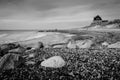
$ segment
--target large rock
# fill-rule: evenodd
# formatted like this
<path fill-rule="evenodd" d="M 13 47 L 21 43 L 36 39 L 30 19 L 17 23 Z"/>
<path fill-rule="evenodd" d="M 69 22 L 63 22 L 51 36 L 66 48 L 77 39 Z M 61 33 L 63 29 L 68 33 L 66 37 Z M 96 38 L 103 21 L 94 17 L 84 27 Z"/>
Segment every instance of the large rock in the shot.
<path fill-rule="evenodd" d="M 102 45 L 102 47 L 108 47 L 109 45 L 109 43 L 105 42 L 103 42 Z"/>
<path fill-rule="evenodd" d="M 76 43 L 75 41 L 69 41 L 67 45 L 67 48 L 77 48 Z"/>
<path fill-rule="evenodd" d="M 26 49 L 30 48 L 28 49 L 37 49 L 44 48 L 44 46 L 42 42 L 30 42 L 30 43 L 26 41 L 26 43 L 22 44 L 24 43 L 20 44 L 25 47 Z"/>
<path fill-rule="evenodd" d="M 59 44 L 56 44 L 50 45 L 54 48 L 65 48 L 66 47 L 66 43 L 57 43 Z"/>
<path fill-rule="evenodd" d="M 120 48 L 120 42 L 116 42 L 116 43 L 109 45 L 108 44 L 108 48 Z"/>
<path fill-rule="evenodd" d="M 93 43 L 91 40 L 78 40 L 80 41 L 76 41 L 76 44 L 78 48 L 90 48 Z"/>
<path fill-rule="evenodd" d="M 65 48 L 65 45 L 56 45 L 54 46 L 52 47 L 54 48 Z"/>
<path fill-rule="evenodd" d="M 15 65 L 17 65 L 15 62 L 19 61 L 17 62 L 19 63 L 20 62 L 19 59 L 20 56 L 17 54 L 13 54 L 9 53 L 0 58 L 0 70 L 13 69 L 15 68 Z"/>
<path fill-rule="evenodd" d="M 36 63 L 33 61 L 28 61 L 24 63 L 26 63 L 26 65 L 34 65 Z"/>
<path fill-rule="evenodd" d="M 41 66 L 54 68 L 59 68 L 64 66 L 65 64 L 65 62 L 62 57 L 58 56 L 54 56 L 50 58 L 49 58 L 46 60 L 42 62 L 41 61 Z"/>
<path fill-rule="evenodd" d="M 93 43 L 91 40 L 78 40 L 76 41 L 70 41 L 67 45 L 68 48 L 90 48 Z"/>
<path fill-rule="evenodd" d="M 20 53 L 20 54 L 24 52 L 25 52 L 25 48 L 21 47 L 15 49 L 9 50 L 9 53 Z"/>
<path fill-rule="evenodd" d="M 1 51 L 0 49 L 0 56 L 3 56 L 8 53 L 9 50 L 14 49 L 20 46 L 18 45 L 20 44 L 13 43 L 10 43 L 6 44 L 2 44 L 0 47 Z"/>

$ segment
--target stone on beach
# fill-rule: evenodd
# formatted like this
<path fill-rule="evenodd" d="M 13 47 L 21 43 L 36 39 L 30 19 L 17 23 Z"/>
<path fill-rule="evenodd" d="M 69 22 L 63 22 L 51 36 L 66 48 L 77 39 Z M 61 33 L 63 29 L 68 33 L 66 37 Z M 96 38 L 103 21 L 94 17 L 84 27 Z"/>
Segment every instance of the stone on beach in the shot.
<path fill-rule="evenodd" d="M 0 45 L 0 56 L 3 56 L 8 53 L 8 51 L 19 47 L 19 45 L 15 43 L 7 43 L 9 44 L 4 44 Z"/>
<path fill-rule="evenodd" d="M 108 48 L 120 48 L 120 42 L 115 42 L 117 43 L 114 43 L 110 45 L 108 45 Z"/>
<path fill-rule="evenodd" d="M 26 64 L 29 65 L 34 65 L 36 63 L 33 61 L 27 61 Z"/>
<path fill-rule="evenodd" d="M 75 40 L 77 41 L 72 40 L 70 41 L 69 42 L 67 45 L 68 48 L 90 48 L 93 43 L 91 40 Z"/>
<path fill-rule="evenodd" d="M 75 42 L 77 43 L 76 44 L 78 48 L 90 48 L 93 43 L 91 40 L 82 40 L 84 41 L 80 40 Z"/>
<path fill-rule="evenodd" d="M 54 56 L 52 57 L 51 57 L 47 59 L 42 62 L 41 61 L 41 66 L 55 68 L 59 68 L 64 66 L 65 64 L 65 62 L 62 57 L 58 56 Z"/>
<path fill-rule="evenodd" d="M 19 58 L 20 56 L 17 54 L 13 54 L 9 53 L 0 58 L 0 70 L 2 70 L 6 69 L 4 70 L 9 69 L 14 69 L 15 65 L 18 65 L 14 62 L 19 61 L 20 63 Z"/>
<path fill-rule="evenodd" d="M 27 41 L 21 44 L 21 45 L 25 47 L 27 48 L 25 49 L 37 49 L 44 48 L 44 44 L 43 43 L 38 41 L 39 42 L 33 42 L 29 41 L 31 42 Z"/>
<path fill-rule="evenodd" d="M 21 47 L 20 47 L 16 49 L 9 50 L 9 53 L 21 53 L 25 52 L 25 49 Z"/>
<path fill-rule="evenodd" d="M 35 57 L 37 55 L 35 53 L 31 53 L 31 55 L 30 53 L 28 57 L 31 58 Z"/>
<path fill-rule="evenodd" d="M 4 44 L 0 45 L 1 50 L 8 49 L 13 49 L 18 47 L 19 45 L 15 43 L 7 43 L 9 44 Z"/>
<path fill-rule="evenodd" d="M 71 40 L 73 41 L 69 41 L 67 45 L 67 47 L 71 49 L 72 48 L 76 48 L 77 47 L 75 41 Z"/>

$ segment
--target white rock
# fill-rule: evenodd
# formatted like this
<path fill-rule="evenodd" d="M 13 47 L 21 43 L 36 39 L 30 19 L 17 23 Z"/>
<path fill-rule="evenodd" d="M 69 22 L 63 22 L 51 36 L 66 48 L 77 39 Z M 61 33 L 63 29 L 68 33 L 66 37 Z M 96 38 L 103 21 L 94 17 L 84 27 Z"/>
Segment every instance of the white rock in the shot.
<path fill-rule="evenodd" d="M 76 41 L 70 41 L 67 45 L 68 48 L 90 48 L 93 43 L 91 40 L 78 40 Z"/>
<path fill-rule="evenodd" d="M 27 65 L 31 64 L 34 65 L 36 63 L 33 61 L 27 61 L 26 63 Z"/>
<path fill-rule="evenodd" d="M 102 46 L 106 46 L 106 48 L 109 44 L 110 43 L 104 42 L 103 41 Z"/>
<path fill-rule="evenodd" d="M 54 48 L 65 48 L 65 45 L 56 45 L 54 46 L 52 47 Z"/>
<path fill-rule="evenodd" d="M 108 45 L 108 48 L 120 48 L 120 42 L 115 42 L 117 43 L 114 43 L 110 45 Z"/>
<path fill-rule="evenodd" d="M 71 49 L 72 48 L 76 48 L 77 47 L 75 41 L 69 41 L 69 44 L 68 42 L 67 47 Z"/>
<path fill-rule="evenodd" d="M 35 55 L 36 54 L 32 53 L 31 54 L 30 53 L 28 57 L 31 58 L 35 57 Z"/>
<path fill-rule="evenodd" d="M 93 43 L 91 40 L 79 40 L 75 42 L 77 43 L 76 44 L 78 48 L 90 48 Z"/>
<path fill-rule="evenodd" d="M 50 58 L 48 58 L 48 59 L 43 61 L 42 63 L 41 61 L 41 66 L 48 67 L 56 68 L 63 67 L 65 64 L 65 62 L 62 57 L 58 56 L 54 56 Z"/>

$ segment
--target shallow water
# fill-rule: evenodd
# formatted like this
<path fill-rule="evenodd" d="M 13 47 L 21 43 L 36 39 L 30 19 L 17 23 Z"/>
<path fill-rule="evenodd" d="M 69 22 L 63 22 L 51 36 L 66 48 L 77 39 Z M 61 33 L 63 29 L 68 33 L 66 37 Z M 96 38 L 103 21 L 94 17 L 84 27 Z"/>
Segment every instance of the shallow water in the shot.
<path fill-rule="evenodd" d="M 20 30 L 22 31 L 15 30 L 17 31 L 14 30 L 12 31 L 0 31 L 0 44 L 9 43 L 16 42 L 20 42 L 24 41 L 27 42 L 25 41 L 29 42 L 34 43 L 32 42 L 41 41 L 47 43 L 57 42 L 56 41 L 58 42 L 63 41 L 66 39 L 67 41 L 68 37 L 74 36 L 70 34 L 66 34 L 57 32 L 44 32 L 32 31 L 28 31 L 22 30 L 24 31 Z"/>
<path fill-rule="evenodd" d="M 32 31 L 26 30 L 1 30 L 0 33 L 0 44 L 5 43 L 12 42 L 19 41 L 27 39 L 28 36 L 28 40 L 29 39 L 31 35 L 37 33 L 37 31 L 34 31 L 30 30 Z"/>

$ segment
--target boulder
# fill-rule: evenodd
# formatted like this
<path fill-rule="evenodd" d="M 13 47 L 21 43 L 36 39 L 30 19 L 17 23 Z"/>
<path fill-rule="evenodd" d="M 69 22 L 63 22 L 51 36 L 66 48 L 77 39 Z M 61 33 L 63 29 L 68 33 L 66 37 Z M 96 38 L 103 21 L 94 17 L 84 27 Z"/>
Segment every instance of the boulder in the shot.
<path fill-rule="evenodd" d="M 14 69 L 15 67 L 15 65 L 18 65 L 14 62 L 18 62 L 16 61 L 20 62 L 19 59 L 20 55 L 18 54 L 13 54 L 9 53 L 0 58 L 0 70 Z"/>
<path fill-rule="evenodd" d="M 69 41 L 67 45 L 67 48 L 77 48 L 75 41 Z"/>
<path fill-rule="evenodd" d="M 19 44 L 15 43 L 9 43 L 7 44 L 3 44 L 0 46 L 1 50 L 8 49 L 13 49 L 19 47 Z"/>
<path fill-rule="evenodd" d="M 103 42 L 102 45 L 102 47 L 108 47 L 109 43 L 105 42 Z"/>
<path fill-rule="evenodd" d="M 65 48 L 65 45 L 56 45 L 54 46 L 52 47 L 54 48 Z"/>
<path fill-rule="evenodd" d="M 56 44 L 50 45 L 54 48 L 65 48 L 66 47 L 66 43 L 57 43 L 59 44 Z"/>
<path fill-rule="evenodd" d="M 44 46 L 42 42 L 35 42 L 31 43 L 33 42 L 29 43 L 25 42 L 27 43 L 21 45 L 23 46 L 28 50 L 33 49 L 37 49 L 44 48 Z"/>
<path fill-rule="evenodd" d="M 58 56 L 54 56 L 52 57 L 47 59 L 42 62 L 41 61 L 41 66 L 54 68 L 59 68 L 64 66 L 65 64 L 65 62 L 62 57 Z"/>
<path fill-rule="evenodd" d="M 9 50 L 14 49 L 18 47 L 19 47 L 19 45 L 15 43 L 10 43 L 6 44 L 2 44 L 0 47 L 1 51 L 0 49 L 0 56 L 3 56 L 8 53 Z"/>
<path fill-rule="evenodd" d="M 9 50 L 9 53 L 20 53 L 20 54 L 26 51 L 25 50 L 23 47 L 20 47 L 15 49 Z"/>
<path fill-rule="evenodd" d="M 35 53 L 31 53 L 27 56 L 30 58 L 32 58 L 36 56 L 36 54 Z"/>
<path fill-rule="evenodd" d="M 108 44 L 108 48 L 120 48 L 120 42 L 116 42 L 116 43 L 109 45 Z"/>
<path fill-rule="evenodd" d="M 28 61 L 27 60 L 26 65 L 34 65 L 36 63 L 33 61 Z"/>
<path fill-rule="evenodd" d="M 90 48 L 93 43 L 91 40 L 78 40 L 76 41 L 70 41 L 67 45 L 68 48 Z"/>
<path fill-rule="evenodd" d="M 78 40 L 80 41 L 76 41 L 76 44 L 78 48 L 90 48 L 93 43 L 91 40 Z"/>

